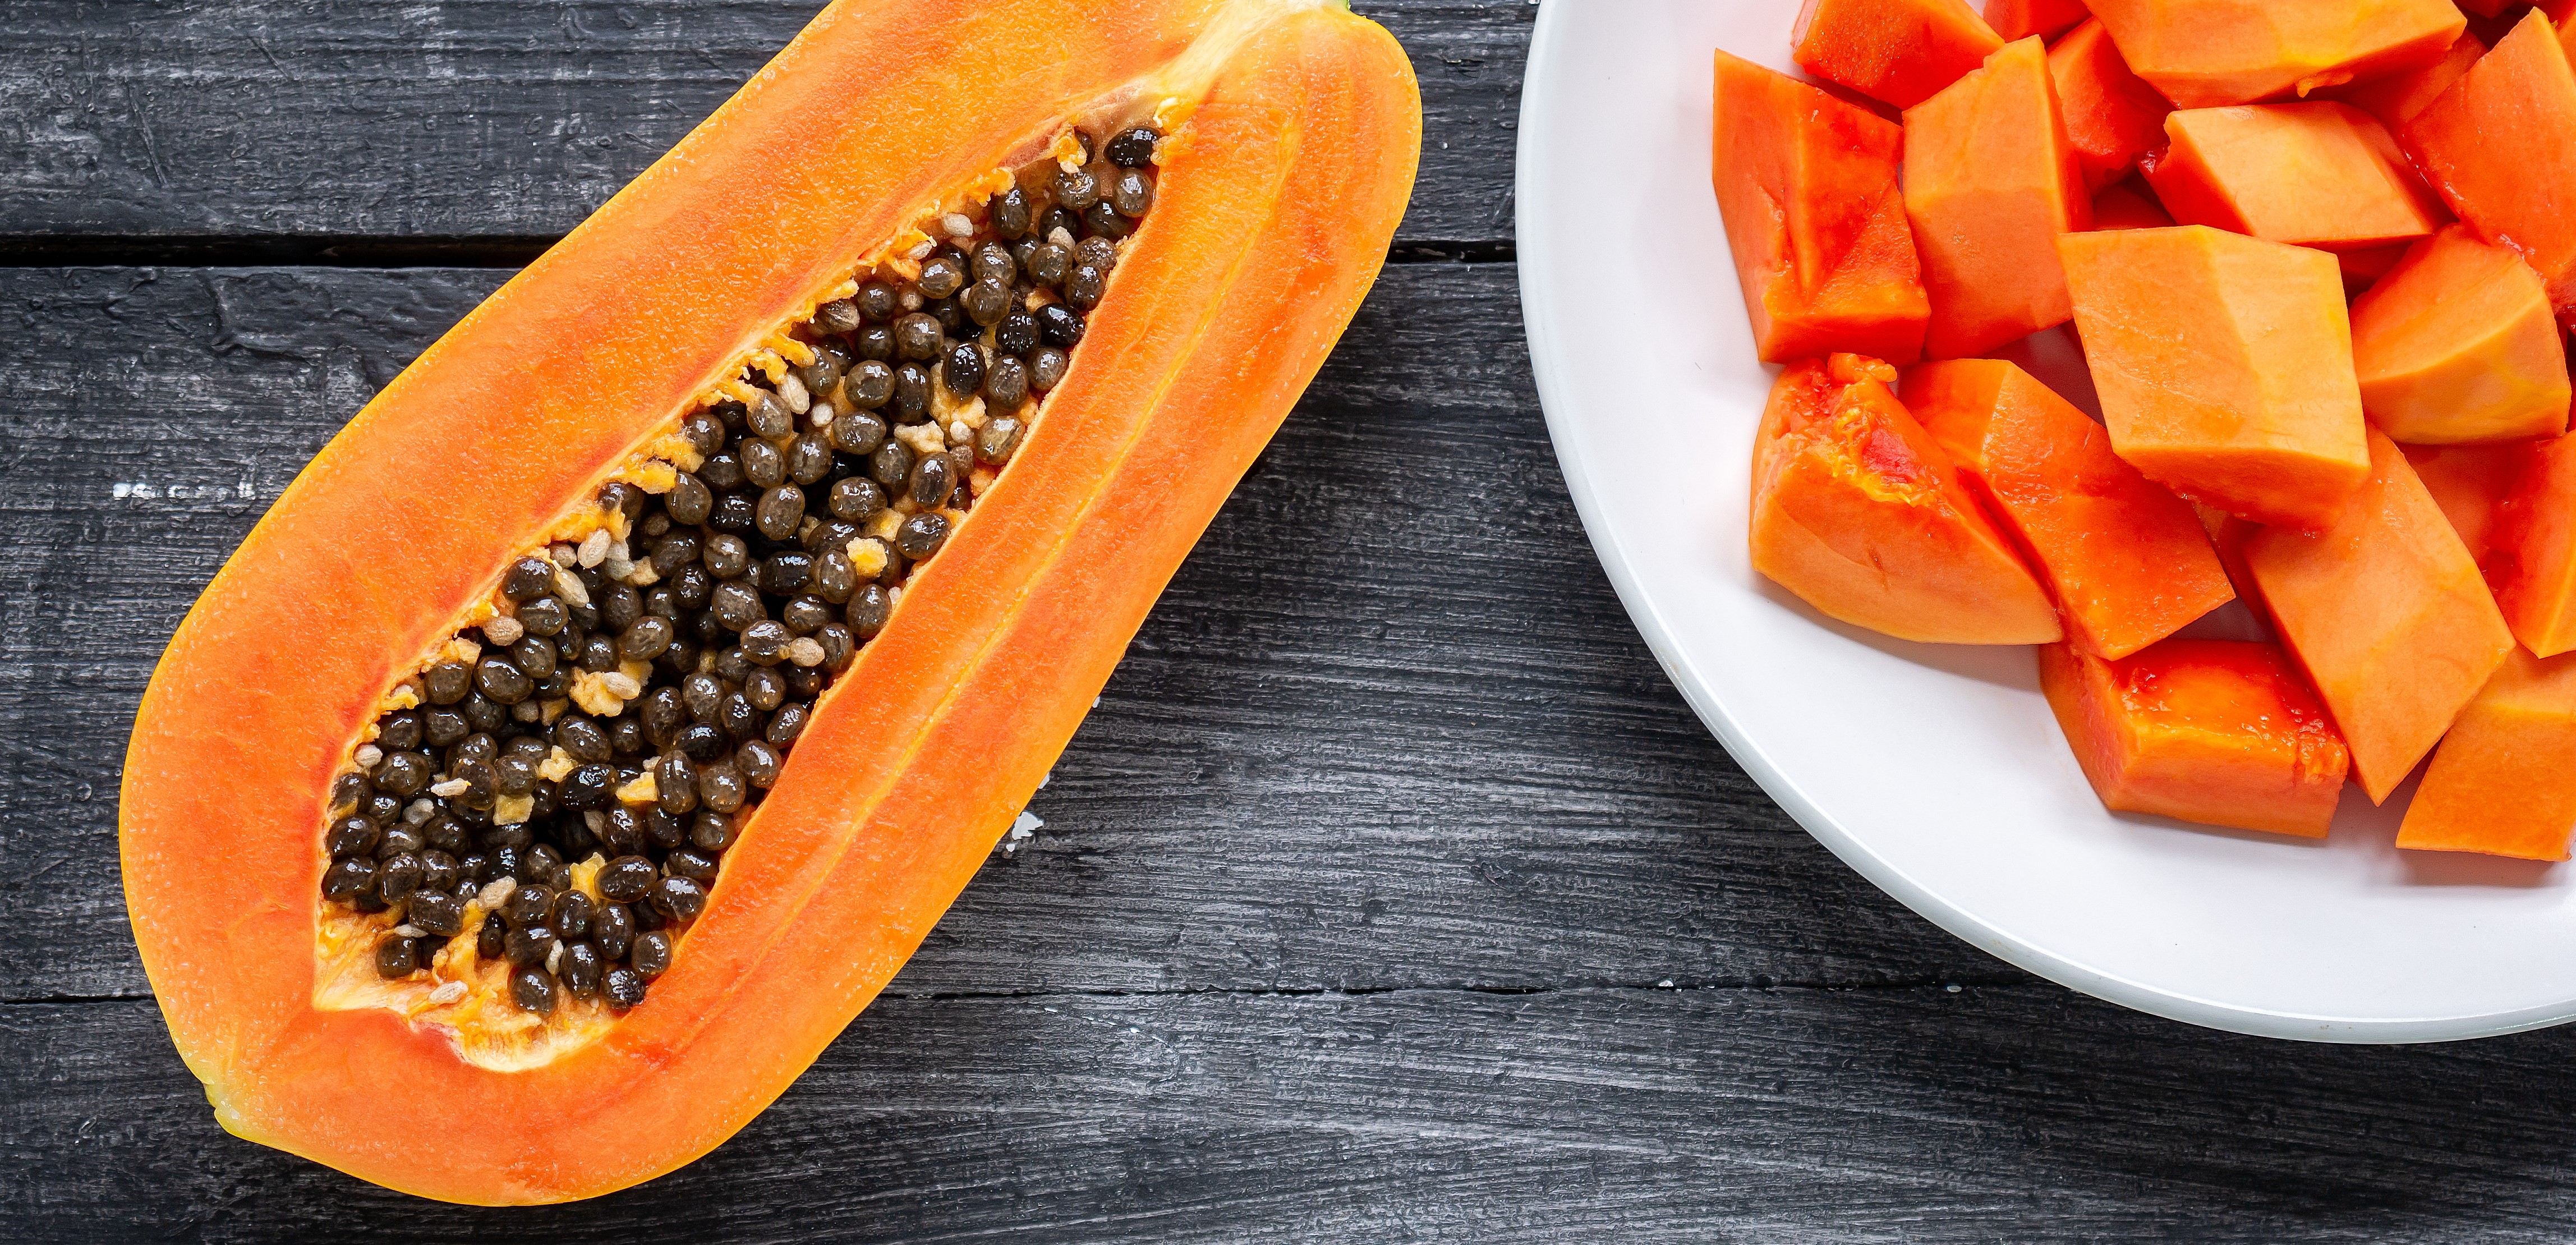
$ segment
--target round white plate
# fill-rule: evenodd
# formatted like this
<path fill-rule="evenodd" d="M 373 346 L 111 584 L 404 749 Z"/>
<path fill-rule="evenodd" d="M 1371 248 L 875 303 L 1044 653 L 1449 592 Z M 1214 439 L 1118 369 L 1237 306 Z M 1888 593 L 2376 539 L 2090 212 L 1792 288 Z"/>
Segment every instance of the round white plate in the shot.
<path fill-rule="evenodd" d="M 2253 1034 L 2327 1041 L 2404 1042 L 2466 1038 L 2555 1024 L 2576 1017 L 2576 909 L 2567 868 L 2453 854 L 2396 852 L 2393 832 L 2411 785 L 2374 810 L 2354 787 L 2324 844 L 2105 812 L 2092 794 L 2038 691 L 2031 649 L 1912 645 L 1830 622 L 1753 573 L 1745 549 L 1750 443 L 1774 370 L 1758 363 L 1709 179 L 1712 48 L 1788 71 L 1792 0 L 1550 0 L 1539 12 L 1521 113 L 1517 181 L 1519 275 L 1532 361 L 1554 444 L 1595 548 L 1632 618 L 1684 696 L 1737 760 L 1815 838 L 1889 894 L 1973 945 L 2069 987 L 2165 1017 Z"/>

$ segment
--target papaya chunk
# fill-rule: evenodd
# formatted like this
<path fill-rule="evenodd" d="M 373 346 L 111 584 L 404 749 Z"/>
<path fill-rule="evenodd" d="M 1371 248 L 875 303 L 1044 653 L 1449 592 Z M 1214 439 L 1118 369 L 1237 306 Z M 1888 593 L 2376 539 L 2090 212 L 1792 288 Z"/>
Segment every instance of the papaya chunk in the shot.
<path fill-rule="evenodd" d="M 2519 444 L 2489 445 L 2401 446 L 2409 463 L 2483 573 L 2488 569 L 2502 509 L 2530 455 L 2527 447 Z M 2499 585 L 2490 573 L 2491 591 Z"/>
<path fill-rule="evenodd" d="M 2454 225 L 2412 247 L 2401 263 L 2351 306 L 2354 357 L 2364 408 L 2374 423 L 2394 439 L 2408 444 L 2464 444 L 2556 436 L 2567 431 L 2571 392 L 2564 338 L 2539 275 L 2512 249 L 2484 242 L 2465 226 Z"/>
<path fill-rule="evenodd" d="M 2373 802 L 2383 801 L 2434 745 L 2515 642 L 2468 549 L 2396 445 L 2374 429 L 2368 437 L 2372 475 L 2331 527 L 2316 533 L 2271 526 L 2244 536 L 2242 554 L 2278 633 L 2326 706 L 2352 753 L 2353 771 Z"/>
<path fill-rule="evenodd" d="M 1899 109 L 1912 108 L 1977 67 L 2004 42 L 1964 0 L 1804 0 L 1791 32 L 1794 63 L 1812 74 Z"/>
<path fill-rule="evenodd" d="M 1998 37 L 2008 42 L 2035 35 L 2045 38 L 2054 38 L 2089 18 L 2090 11 L 2081 0 L 1986 0 L 1982 15 Z"/>
<path fill-rule="evenodd" d="M 2473 32 L 2463 32 L 2442 59 L 2422 67 L 2337 89 L 2334 96 L 2374 116 L 2393 136 L 2467 72 L 2487 51 L 2487 45 Z"/>
<path fill-rule="evenodd" d="M 2083 771 L 2106 808 L 2219 826 L 2314 838 L 2326 837 L 2349 766 L 2347 750 L 2320 704 L 2276 646 L 2264 643 L 2174 639 L 2119 660 L 2106 660 L 2062 643 L 2039 649 L 2041 688 Z"/>
<path fill-rule="evenodd" d="M 2341 280 L 2333 255 L 2197 226 L 2060 235 L 2058 243 L 2072 294 L 2075 320 L 2115 450 L 2148 477 L 2184 496 L 2261 522 L 2323 528 L 2371 473 Z"/>
<path fill-rule="evenodd" d="M 2420 67 L 2441 59 L 2466 28 L 2466 19 L 2449 0 L 2093 0 L 2088 7 L 2109 30 L 2130 66 L 2181 108 L 2209 108 L 2298 96 Z"/>
<path fill-rule="evenodd" d="M 2062 232 L 2090 228 L 2091 202 L 2066 134 L 2040 40 L 2030 37 L 2000 49 L 1976 70 L 1905 114 L 1903 192 L 1932 306 L 1924 353 L 1933 359 L 1980 354 L 2068 319 L 2072 313 L 2053 240 Z"/>
<path fill-rule="evenodd" d="M 2456 215 L 2489 239 L 2515 247 L 2543 278 L 2561 322 L 2576 321 L 2576 72 L 2571 72 L 2568 53 L 2545 14 L 2530 13 L 2446 91 L 2404 126 L 2404 138 L 2429 182 Z"/>
<path fill-rule="evenodd" d="M 2120 180 L 2137 164 L 2141 156 L 2166 143 L 2163 122 L 2174 106 L 2159 91 L 2132 72 L 2099 19 L 2084 21 L 2049 50 L 2049 65 L 2069 134 L 2089 181 L 2097 187 Z"/>
<path fill-rule="evenodd" d="M 2135 180 L 2125 180 L 2103 187 L 2093 198 L 2093 227 L 2097 230 L 2172 228 L 2176 223 L 2154 197 Z"/>
<path fill-rule="evenodd" d="M 2566 861 L 2571 831 L 2576 829 L 2576 771 L 2566 763 L 2576 752 L 2576 654 L 2541 660 L 2516 647 L 2451 726 L 2435 752 L 2401 824 L 2395 844 L 2402 849 L 2461 851 L 2543 861 Z"/>
<path fill-rule="evenodd" d="M 1900 396 L 2022 545 L 2058 603 L 2069 643 L 2099 657 L 2120 658 L 2152 644 L 2234 598 L 2228 580 L 2191 506 L 2148 480 L 2112 452 L 2106 430 L 2017 366 L 1998 359 L 1925 363 L 1905 373 Z"/>
<path fill-rule="evenodd" d="M 1899 126 L 1814 87 L 1720 51 L 1715 54 L 1712 178 L 1760 359 L 1776 362 L 1848 351 L 1909 362 L 1920 355 L 1929 309 L 1916 250 L 1898 187 L 1896 163 L 1904 139 Z"/>
<path fill-rule="evenodd" d="M 2012 644 L 2051 642 L 2063 634 L 2049 599 L 2005 535 L 1994 526 L 1939 445 L 1889 390 L 1897 369 L 1878 360 L 1840 355 L 1790 365 L 1773 386 L 1757 438 L 1749 539 L 1754 568 L 1830 617 L 1903 639 L 1947 643 Z"/>
<path fill-rule="evenodd" d="M 2367 114 L 2347 104 L 2321 101 L 2175 111 L 2164 120 L 2170 146 L 2144 163 L 2147 179 L 2178 223 L 2207 225 L 2270 240 L 2342 252 L 2408 244 L 2440 228 L 2448 214 L 2406 167 L 2404 155 L 2388 132 Z"/>
<path fill-rule="evenodd" d="M 2576 649 L 2576 433 L 2512 448 L 2522 462 L 2496 515 L 2486 564 L 2500 605 L 2518 640 L 2536 656 L 2553 657 Z"/>

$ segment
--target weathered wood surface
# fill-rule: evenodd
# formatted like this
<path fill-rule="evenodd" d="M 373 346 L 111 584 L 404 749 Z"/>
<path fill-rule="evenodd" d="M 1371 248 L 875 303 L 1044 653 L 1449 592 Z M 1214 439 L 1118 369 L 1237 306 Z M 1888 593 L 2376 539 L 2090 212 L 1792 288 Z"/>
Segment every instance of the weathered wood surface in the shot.
<path fill-rule="evenodd" d="M 516 0 L 191 0 L 149 5 L 104 0 L 0 0 L 0 246 L 55 262 L 96 262 L 106 241 L 144 255 L 187 243 L 222 255 L 302 259 L 398 252 L 527 255 L 578 222 L 710 112 L 820 9 L 819 0 L 589 0 L 543 5 Z M 1409 48 L 1422 88 L 1427 133 L 1417 201 L 1398 244 L 1448 246 L 1508 239 L 1518 90 L 1534 6 L 1524 0 L 1360 0 L 1357 10 L 1386 24 Z"/>

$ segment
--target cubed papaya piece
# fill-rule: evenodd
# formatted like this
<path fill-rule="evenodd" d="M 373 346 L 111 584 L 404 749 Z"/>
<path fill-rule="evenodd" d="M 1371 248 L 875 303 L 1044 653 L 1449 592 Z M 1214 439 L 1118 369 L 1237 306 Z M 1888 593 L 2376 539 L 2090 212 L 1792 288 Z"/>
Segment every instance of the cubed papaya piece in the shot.
<path fill-rule="evenodd" d="M 1919 356 L 1930 309 L 1895 170 L 1903 139 L 1899 126 L 1815 87 L 1719 51 L 1715 57 L 1713 181 L 1759 355 L 1771 363 L 1847 350 L 1907 362 Z"/>
<path fill-rule="evenodd" d="M 2187 497 L 2261 522 L 2316 528 L 2328 525 L 2370 473 L 2363 414 L 2353 375 L 2346 305 L 2336 260 L 2326 253 L 2192 225 L 2174 228 L 2064 234 L 2056 242 L 2067 272 L 2077 326 L 2115 450 L 2148 477 Z"/>
<path fill-rule="evenodd" d="M 2112 451 L 2106 430 L 2018 366 L 2001 360 L 1959 360 L 1921 364 L 1903 375 L 1901 400 L 1941 445 L 2026 552 L 2058 604 L 2069 642 L 2098 657 L 2121 658 L 2156 642 L 2234 598 L 2225 573 L 2191 506 L 2146 478 Z"/>
<path fill-rule="evenodd" d="M 2486 566 L 2503 612 L 2518 640 L 2536 656 L 2553 657 L 2576 649 L 2576 433 L 2514 448 L 2522 459 L 2504 503 L 2497 510 Z"/>
<path fill-rule="evenodd" d="M 2561 322 L 2576 321 L 2576 71 L 2571 71 L 2568 54 L 2546 16 L 2535 11 L 2520 22 L 2445 93 L 2407 122 L 2403 134 L 2425 176 L 2457 215 L 2490 239 L 2515 246 L 2542 277 Z"/>
<path fill-rule="evenodd" d="M 2442 59 L 2422 67 L 2340 88 L 2334 96 L 2372 115 L 2393 134 L 2401 132 L 2403 127 L 2468 71 L 2487 50 L 2486 44 L 2473 32 L 2463 32 Z"/>
<path fill-rule="evenodd" d="M 2089 7 L 2111 32 L 2129 65 L 2181 108 L 2207 108 L 2293 97 L 2420 67 L 2441 59 L 2466 28 L 2466 19 L 2449 0 L 2091 0 Z"/>
<path fill-rule="evenodd" d="M 2093 198 L 2093 229 L 2100 230 L 2167 228 L 2176 223 L 2139 180 L 2132 178 L 2103 187 Z"/>
<path fill-rule="evenodd" d="M 2316 698 L 2275 644 L 2174 638 L 2120 660 L 2104 660 L 2062 642 L 2039 649 L 2041 688 L 2083 771 L 2106 808 L 2206 824 L 2314 838 L 2327 835 L 2347 773 L 2348 751 Z"/>
<path fill-rule="evenodd" d="M 2483 241 L 2468 227 L 2454 225 L 2412 247 L 2401 263 L 2351 306 L 2354 357 L 2364 408 L 2373 422 L 2394 439 L 2408 444 L 2471 444 L 2556 436 L 2567 431 L 2571 392 L 2564 338 L 2539 275 L 2512 249 Z"/>
<path fill-rule="evenodd" d="M 2035 35 L 2052 39 L 2086 20 L 2091 13 L 2082 0 L 1985 0 L 1983 16 L 1998 37 L 2008 42 Z"/>
<path fill-rule="evenodd" d="M 2145 176 L 2178 223 L 2207 225 L 2274 241 L 2343 252 L 2406 244 L 2436 231 L 2449 216 L 2409 169 L 2395 139 L 2371 116 L 2344 103 L 2321 101 L 2174 111 L 2164 122 L 2170 145 L 2144 162 Z"/>
<path fill-rule="evenodd" d="M 1794 63 L 1816 76 L 1903 110 L 1923 102 L 1978 66 L 2004 42 L 1964 0 L 1805 0 L 1791 31 Z"/>
<path fill-rule="evenodd" d="M 1925 342 L 1926 357 L 1948 358 L 1979 354 L 2067 320 L 2072 313 L 2053 240 L 2062 232 L 2089 228 L 2091 201 L 2064 128 L 2041 41 L 2031 37 L 2005 46 L 1978 69 L 1905 114 L 1903 193 L 1933 309 Z"/>
<path fill-rule="evenodd" d="M 2543 861 L 2566 861 L 2571 831 L 2576 829 L 2576 767 L 2567 763 L 2576 753 L 2576 654 L 2540 660 L 2517 647 L 2454 722 L 2438 746 L 2401 824 L 2395 845 L 2406 849 L 2464 851 Z"/>
<path fill-rule="evenodd" d="M 2401 448 L 2418 477 L 2482 571 L 2488 569 L 2502 507 L 2530 456 L 2528 447 L 2520 444 L 2492 445 L 2422 446 L 2406 445 Z M 2488 576 L 2491 591 L 2498 586 L 2494 576 Z"/>
<path fill-rule="evenodd" d="M 2245 536 L 2241 551 L 2280 637 L 2323 701 L 2351 751 L 2354 773 L 2373 802 L 2382 801 L 2430 750 L 2503 659 L 2515 640 L 2466 546 L 2394 443 L 2374 429 L 2369 435 L 2371 476 L 2333 525 L 2318 533 L 2270 526 Z"/>
<path fill-rule="evenodd" d="M 2006 536 L 1995 527 L 1944 452 L 1890 390 L 1897 369 L 1878 360 L 1839 355 L 1789 366 L 1774 385 L 1757 438 L 1749 538 L 1753 567 L 1829 617 L 1911 641 L 1992 644 L 2040 643 L 2059 639 L 2063 632 L 2047 597 Z"/>
<path fill-rule="evenodd" d="M 2163 122 L 2174 106 L 2159 91 L 2132 72 L 2098 18 L 2082 23 L 2050 49 L 2049 63 L 2069 135 L 2089 182 L 2098 188 L 2125 177 L 2144 154 L 2166 143 Z"/>

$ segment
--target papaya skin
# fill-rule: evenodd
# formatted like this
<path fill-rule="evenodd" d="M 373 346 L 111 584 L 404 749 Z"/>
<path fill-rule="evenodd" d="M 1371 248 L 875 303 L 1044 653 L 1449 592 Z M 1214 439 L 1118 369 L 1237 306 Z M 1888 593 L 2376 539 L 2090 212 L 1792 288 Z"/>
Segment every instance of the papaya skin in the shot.
<path fill-rule="evenodd" d="M 2571 394 L 2567 356 L 2545 285 L 2514 250 L 2482 241 L 2468 228 L 2455 225 L 2413 246 L 2402 262 L 2352 305 L 2354 356 L 2364 406 L 2373 422 L 2394 439 L 2407 444 L 2474 444 L 2557 436 L 2567 431 Z"/>
<path fill-rule="evenodd" d="M 2440 61 L 2466 28 L 2466 17 L 2448 0 L 2095 0 L 2088 6 L 2116 40 L 2128 64 L 2181 108 L 2205 108 L 2301 97 L 2349 83 L 2387 76 Z"/>
<path fill-rule="evenodd" d="M 1844 351 L 1910 362 L 1921 353 L 1929 307 L 1896 176 L 1903 135 L 1896 125 L 1824 91 L 1719 50 L 1714 61 L 1712 179 L 1760 359 L 1781 362 Z"/>
<path fill-rule="evenodd" d="M 2374 803 L 2382 802 L 2428 752 L 2516 642 L 2466 546 L 2395 444 L 2374 429 L 2369 437 L 2373 475 L 2331 528 L 2313 533 L 2274 527 L 2246 533 L 2240 548 L 2276 631 L 2331 714 L 2351 751 L 2354 775 Z"/>
<path fill-rule="evenodd" d="M 2091 228 L 2091 199 L 2065 128 L 2041 43 L 2035 36 L 2001 48 L 1981 66 L 1905 114 L 1904 199 L 1933 309 L 1925 341 L 1925 357 L 1939 360 L 1981 354 L 2067 320 L 2072 313 L 2054 244 L 2057 234 Z"/>
<path fill-rule="evenodd" d="M 2089 182 L 2097 188 L 2119 181 L 2137 166 L 2141 156 L 2165 144 L 2163 120 L 2174 107 L 2159 91 L 2132 72 L 2098 18 L 2082 23 L 2049 50 L 2049 64 L 2070 138 Z"/>
<path fill-rule="evenodd" d="M 1370 284 L 1411 189 L 1420 111 L 1407 57 L 1383 31 L 1334 5 L 1129 2 L 1117 4 L 834 5 L 707 124 L 397 377 L 280 499 L 184 621 L 146 694 L 125 772 L 121 831 L 129 912 L 172 1037 L 231 1131 L 410 1193 L 476 1205 L 571 1201 L 652 1179 L 712 1149 L 783 1091 L 914 951 L 1053 762 L 1170 574 L 1319 365 Z M 1065 379 L 1010 469 L 908 589 L 891 622 L 825 699 L 649 1000 L 589 1044 L 526 1072 L 494 1073 L 459 1060 L 448 1038 L 380 1009 L 326 1012 L 311 1007 L 324 783 L 394 679 L 542 528 L 769 332 L 930 203 L 1045 142 L 1068 110 L 1131 85 L 1199 102 L 1162 170 L 1156 210 L 1131 243 Z M 961 56 L 991 75 L 971 130 L 939 96 Z M 451 480 L 437 515 L 380 503 L 423 478 Z M 862 106 L 873 123 L 835 131 L 810 122 Z M 820 142 L 833 158 L 777 162 L 782 145 Z M 375 565 L 347 550 L 404 548 L 400 565 Z M 336 577 L 339 592 L 303 591 L 314 573 Z M 300 634 L 333 634 L 334 646 L 281 643 Z"/>
<path fill-rule="evenodd" d="M 2341 252 L 2403 245 L 2432 233 L 2447 221 L 2447 213 L 2408 168 L 2396 141 L 2369 115 L 2347 104 L 2318 101 L 2175 111 L 2164 119 L 2169 147 L 2144 165 L 2147 179 L 2178 223 L 2207 225 L 2259 238 Z"/>
<path fill-rule="evenodd" d="M 2104 660 L 2061 643 L 2039 649 L 2041 687 L 2069 745 L 2105 807 L 2205 824 L 2311 838 L 2326 837 L 2347 775 L 2349 755 L 2316 698 L 2275 644 L 2170 639 L 2122 660 Z"/>
<path fill-rule="evenodd" d="M 1940 443 L 2022 548 L 2056 600 L 2070 643 L 2098 656 L 2119 659 L 2164 638 L 2235 597 L 2225 572 L 2190 505 L 2153 483 L 2113 453 L 2105 430 L 2019 367 L 1997 359 L 1925 363 L 1905 372 L 1900 398 Z"/>
<path fill-rule="evenodd" d="M 2425 177 L 2457 216 L 2490 240 L 2517 248 L 2545 281 L 2561 323 L 2576 323 L 2576 74 L 2565 46 L 2546 15 L 2536 11 L 2525 16 L 2492 50 L 2403 127 L 2403 138 Z"/>
<path fill-rule="evenodd" d="M 2517 647 L 2453 724 L 2436 751 L 2401 824 L 2395 844 L 2402 849 L 2463 851 L 2542 861 L 2566 861 L 2571 830 L 2576 830 L 2576 775 L 2565 763 L 2576 750 L 2576 655 L 2542 660 Z"/>
<path fill-rule="evenodd" d="M 1888 388 L 1899 374 L 1881 360 L 1839 355 L 1792 365 L 1775 382 L 1757 438 L 1748 540 L 1753 568 L 1830 617 L 1902 639 L 1944 643 L 2009 644 L 2050 642 L 2064 633 L 2044 590 L 1984 511 L 1944 452 Z"/>
<path fill-rule="evenodd" d="M 1898 109 L 1912 108 L 1975 68 L 2004 42 L 1964 0 L 1804 0 L 1792 29 L 1792 56 L 1801 69 Z"/>
<path fill-rule="evenodd" d="M 2060 235 L 2058 242 L 2074 303 L 2075 319 L 2115 450 L 2144 474 L 2185 497 L 2263 522 L 2318 529 L 2335 521 L 2346 499 L 2370 476 L 2370 463 L 2340 272 L 2332 255 L 2195 226 Z"/>

